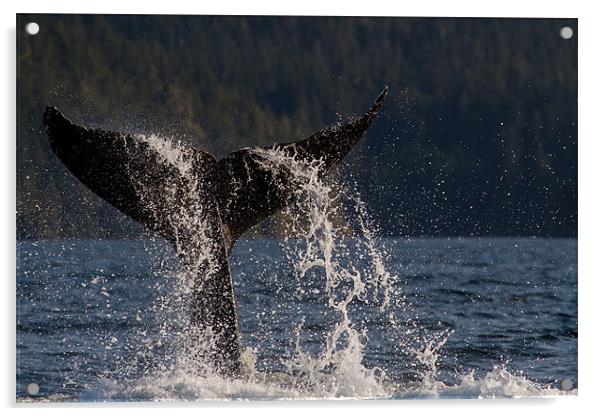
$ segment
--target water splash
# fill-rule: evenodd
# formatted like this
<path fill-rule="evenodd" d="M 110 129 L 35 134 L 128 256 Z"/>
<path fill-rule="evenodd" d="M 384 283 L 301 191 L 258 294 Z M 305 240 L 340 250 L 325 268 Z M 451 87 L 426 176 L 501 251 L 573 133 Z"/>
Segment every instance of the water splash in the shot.
<path fill-rule="evenodd" d="M 217 334 L 215 328 L 201 327 L 193 322 L 196 296 L 204 291 L 203 286 L 211 284 L 211 280 L 219 277 L 220 268 L 219 250 L 223 248 L 213 237 L 216 219 L 213 205 L 206 203 L 208 188 L 205 177 L 195 169 L 196 157 L 194 150 L 178 142 L 153 135 L 137 135 L 138 146 L 149 146 L 154 152 L 159 172 L 153 172 L 137 169 L 128 172 L 132 182 L 137 187 L 137 194 L 149 212 L 156 213 L 156 222 L 161 224 L 162 228 L 171 230 L 170 234 L 175 250 L 185 267 L 167 268 L 161 267 L 156 272 L 165 275 L 154 288 L 159 294 L 153 306 L 154 313 L 158 316 L 159 330 L 137 356 L 142 360 L 157 361 L 152 365 L 144 365 L 157 371 L 186 371 L 199 375 L 216 373 L 215 363 L 206 357 L 214 356 L 217 349 Z M 122 373 L 128 374 L 132 367 L 132 363 L 127 363 Z"/>
<path fill-rule="evenodd" d="M 408 391 L 418 391 L 422 394 L 430 392 L 434 394 L 446 386 L 437 379 L 438 371 L 438 363 L 442 348 L 453 331 L 443 331 L 442 333 L 426 338 L 422 338 L 422 348 L 411 348 L 410 350 L 414 355 L 417 361 L 417 365 L 422 366 L 422 371 L 419 372 L 420 376 L 420 381 L 417 387 L 408 389 Z"/>
<path fill-rule="evenodd" d="M 302 336 L 312 330 L 305 328 L 302 318 L 296 330 L 296 342 L 293 356 L 282 358 L 285 371 L 278 373 L 265 373 L 256 370 L 256 352 L 248 348 L 243 354 L 244 372 L 239 379 L 226 379 L 217 375 L 209 365 L 199 377 L 198 350 L 212 349 L 212 337 L 208 334 L 191 334 L 187 302 L 192 290 L 187 272 L 179 268 L 173 270 L 162 266 L 157 270 L 173 280 L 156 288 L 160 294 L 154 306 L 160 321 L 158 334 L 147 334 L 145 329 L 136 338 L 142 341 L 134 358 L 130 355 L 122 361 L 120 371 L 103 378 L 98 385 L 81 396 L 80 400 L 173 400 L 346 398 L 409 398 L 460 397 L 464 398 L 525 397 L 561 394 L 558 390 L 540 386 L 521 375 L 513 375 L 503 367 L 495 368 L 481 380 L 476 380 L 472 372 L 461 376 L 459 384 L 451 385 L 438 381 L 438 360 L 450 332 L 425 335 L 417 323 L 399 321 L 407 304 L 396 286 L 400 280 L 386 270 L 386 254 L 376 243 L 375 228 L 359 195 L 338 184 L 323 181 L 320 176 L 321 160 L 316 160 L 310 164 L 280 150 L 272 149 L 255 149 L 254 153 L 264 169 L 279 172 L 292 179 L 293 195 L 284 215 L 289 219 L 289 236 L 283 243 L 299 284 L 298 296 L 304 297 L 302 281 L 317 275 L 323 279 L 324 300 L 337 317 L 328 329 L 319 352 L 307 352 Z M 154 136 L 144 138 L 159 154 L 162 162 L 177 169 L 185 180 L 194 182 L 185 196 L 189 209 L 175 211 L 170 218 L 175 227 L 195 230 L 199 239 L 190 247 L 181 246 L 185 241 L 176 241 L 181 249 L 190 248 L 201 266 L 213 262 L 211 251 L 206 249 L 210 239 L 203 231 L 206 227 L 204 211 L 199 195 L 203 184 L 192 176 L 192 159 L 184 147 Z M 379 311 L 391 336 L 396 338 L 419 375 L 419 383 L 405 386 L 391 379 L 386 369 L 366 364 L 364 354 L 368 339 L 365 329 L 353 314 L 354 306 L 360 302 Z M 356 259 L 350 256 L 349 227 L 332 220 L 340 213 L 342 204 L 350 205 L 358 230 L 351 239 L 360 252 Z M 182 195 L 176 192 L 177 183 L 163 183 L 165 197 L 180 206 Z M 140 179 L 140 188 L 151 185 Z"/>
<path fill-rule="evenodd" d="M 329 307 L 336 312 L 338 318 L 326 336 L 322 352 L 318 355 L 312 355 L 304 351 L 300 341 L 301 324 L 297 330 L 296 355 L 287 364 L 288 373 L 295 376 L 298 384 L 312 386 L 310 390 L 320 397 L 383 397 L 391 394 L 385 382 L 387 378 L 384 370 L 377 367 L 368 368 L 363 364 L 366 333 L 356 327 L 350 315 L 350 305 L 355 302 L 368 303 L 369 292 L 373 291 L 373 296 L 383 312 L 389 305 L 391 291 L 396 279 L 386 270 L 382 256 L 376 248 L 373 236 L 368 227 L 369 220 L 364 206 L 358 195 L 349 196 L 339 184 L 328 184 L 320 178 L 323 166 L 320 158 L 310 163 L 282 149 L 255 149 L 254 153 L 265 170 L 287 177 L 287 189 L 293 192 L 291 201 L 284 214 L 290 221 L 288 230 L 291 235 L 300 236 L 289 256 L 295 267 L 297 279 L 302 280 L 312 273 L 319 273 L 323 276 L 325 297 Z M 361 256 L 371 259 L 369 263 L 352 259 L 345 241 L 347 227 L 334 223 L 333 217 L 340 208 L 336 204 L 346 203 L 345 199 L 350 199 L 354 207 L 354 212 L 360 224 L 360 232 L 353 236 L 355 244 L 362 252 Z M 285 239 L 285 247 L 291 247 L 291 239 Z M 380 288 L 383 293 L 382 298 L 378 297 Z"/>

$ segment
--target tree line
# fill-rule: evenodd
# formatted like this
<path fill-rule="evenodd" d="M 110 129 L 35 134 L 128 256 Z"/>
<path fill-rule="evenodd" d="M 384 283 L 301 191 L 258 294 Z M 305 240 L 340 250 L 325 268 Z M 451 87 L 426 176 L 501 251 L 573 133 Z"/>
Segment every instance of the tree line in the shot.
<path fill-rule="evenodd" d="M 378 18 L 219 16 L 35 15 L 19 15 L 17 21 L 17 228 L 18 238 L 137 238 L 145 232 L 81 185 L 54 156 L 43 131 L 42 116 L 46 103 L 56 106 L 78 124 L 122 131 L 161 134 L 199 146 L 220 157 L 243 147 L 300 139 L 329 124 L 365 110 L 386 84 L 391 90 L 382 114 L 337 172 L 341 181 L 353 183 L 365 200 L 382 236 L 506 235 L 575 237 L 577 228 L 577 21 L 572 19 Z M 258 233 L 278 236 L 278 220 L 259 226 Z M 28 21 L 38 22 L 41 31 L 33 37 L 22 30 Z M 571 26 L 576 36 L 567 40 L 558 35 L 561 27 Z"/>

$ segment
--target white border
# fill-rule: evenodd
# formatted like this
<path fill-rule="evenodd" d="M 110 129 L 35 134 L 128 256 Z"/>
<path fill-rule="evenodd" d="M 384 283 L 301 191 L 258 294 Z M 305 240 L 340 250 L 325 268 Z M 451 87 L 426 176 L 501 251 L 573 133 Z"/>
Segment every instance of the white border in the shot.
<path fill-rule="evenodd" d="M 540 412 L 563 415 L 584 413 L 596 407 L 598 388 L 602 374 L 600 367 L 599 306 L 601 267 L 597 260 L 600 229 L 599 181 L 600 129 L 601 92 L 599 78 L 602 71 L 600 54 L 601 16 L 593 1 L 526 1 L 508 0 L 496 2 L 460 0 L 448 1 L 423 0 L 407 2 L 306 0 L 292 4 L 279 1 L 239 1 L 199 2 L 175 0 L 165 1 L 133 1 L 115 0 L 93 1 L 26 0 L 19 2 L 2 2 L 2 77 L 2 110 L 0 114 L 3 134 L 1 155 L 3 172 L 0 191 L 3 200 L 2 231 L 2 292 L 4 299 L 2 326 L 4 341 L 0 342 L 3 354 L 1 382 L 4 407 L 14 407 L 8 413 L 79 414 L 84 413 L 103 414 L 110 413 L 163 414 L 167 406 L 109 405 L 78 405 L 15 409 L 15 296 L 14 270 L 15 264 L 15 178 L 15 13 L 114 13 L 137 14 L 227 14 L 414 16 L 521 17 L 579 17 L 579 324 L 579 397 L 575 399 L 492 401 L 455 401 L 439 400 L 429 401 L 345 402 L 283 402 L 225 403 L 194 405 L 178 405 L 178 412 L 193 414 L 212 412 L 226 414 L 241 411 L 253 414 L 304 414 L 308 412 L 369 412 L 373 408 L 379 412 L 394 413 L 460 414 L 471 415 Z"/>
<path fill-rule="evenodd" d="M 554 0 L 547 0 L 544 4 L 533 1 L 509 0 L 494 3 L 481 1 L 459 0 L 454 1 L 436 0 L 425 0 L 410 2 L 372 1 L 368 2 L 358 1 L 344 1 L 308 0 L 301 2 L 286 2 L 273 0 L 200 2 L 178 0 L 168 1 L 135 1 L 127 2 L 120 0 L 88 1 L 84 2 L 69 0 L 56 1 L 29 0 L 18 3 L 15 8 L 22 13 L 93 13 L 154 14 L 237 14 L 264 15 L 322 15 L 345 16 L 422 16 L 498 17 L 578 17 L 579 11 L 586 9 L 577 2 L 570 2 Z"/>

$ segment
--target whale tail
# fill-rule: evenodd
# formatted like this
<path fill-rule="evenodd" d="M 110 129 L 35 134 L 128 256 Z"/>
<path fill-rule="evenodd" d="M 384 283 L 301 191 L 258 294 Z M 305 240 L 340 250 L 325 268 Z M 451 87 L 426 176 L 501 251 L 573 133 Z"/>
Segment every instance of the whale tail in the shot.
<path fill-rule="evenodd" d="M 292 186 L 292 181 L 267 170 L 253 149 L 243 149 L 230 154 L 219 161 L 205 151 L 182 146 L 175 155 L 169 153 L 169 145 L 164 142 L 157 143 L 141 136 L 87 128 L 74 124 L 54 107 L 47 107 L 44 116 L 44 123 L 53 151 L 69 170 L 88 188 L 117 209 L 161 235 L 174 245 L 179 256 L 194 273 L 194 304 L 192 308 L 192 323 L 200 328 L 209 328 L 216 337 L 216 352 L 213 357 L 218 369 L 230 375 L 237 371 L 241 350 L 241 344 L 233 290 L 227 259 L 235 242 L 246 230 L 287 205 L 290 201 L 290 193 L 286 188 Z M 368 111 L 361 115 L 319 131 L 301 141 L 277 144 L 272 147 L 310 163 L 321 159 L 321 174 L 326 175 L 352 148 L 360 139 L 380 110 L 387 94 L 386 87 Z M 208 249 L 212 262 L 198 260 Z M 205 236 L 202 240 L 197 237 L 200 232 Z M 168 163 L 172 157 L 177 163 Z"/>
<path fill-rule="evenodd" d="M 245 231 L 286 206 L 290 200 L 290 192 L 286 192 L 290 184 L 281 182 L 287 178 L 278 177 L 278 181 L 274 180 L 274 174 L 265 170 L 253 148 L 248 148 L 229 154 L 218 162 L 218 175 L 221 182 L 217 200 L 225 227 L 225 235 L 228 252 L 230 252 L 235 242 Z M 323 129 L 300 141 L 287 143 L 281 143 L 265 149 L 278 149 L 309 164 L 320 159 L 320 174 L 325 177 L 337 163 L 341 161 L 361 138 L 379 112 L 388 93 L 388 86 L 379 95 L 370 109 L 361 115 L 351 118 L 344 123 L 336 124 Z"/>
<path fill-rule="evenodd" d="M 169 210 L 174 208 L 161 202 L 165 198 L 168 188 L 182 194 L 187 184 L 187 178 L 183 177 L 177 166 L 167 163 L 162 163 L 163 156 L 152 142 L 140 136 L 84 127 L 74 124 L 57 109 L 49 106 L 44 113 L 44 124 L 53 151 L 73 175 L 79 179 L 86 187 L 125 214 L 172 242 L 175 238 L 173 225 L 169 221 Z M 209 184 L 216 172 L 217 163 L 214 157 L 200 149 L 185 148 L 185 153 L 199 180 Z M 210 194 L 210 190 L 202 188 L 201 192 Z"/>
<path fill-rule="evenodd" d="M 160 157 L 148 142 L 132 135 L 82 127 L 71 122 L 56 107 L 47 107 L 44 116 L 44 122 L 53 150 L 71 172 L 93 192 L 127 215 L 159 234 L 173 243 L 175 239 L 173 225 L 166 219 L 170 216 L 165 211 L 173 208 L 156 202 L 164 197 L 164 183 L 186 185 L 175 167 L 158 162 Z M 260 167 L 260 161 L 251 148 L 242 149 L 226 156 L 218 162 L 212 155 L 200 149 L 186 148 L 186 152 L 193 162 L 197 178 L 207 186 L 199 190 L 203 198 L 214 199 L 223 223 L 227 251 L 230 252 L 236 240 L 250 228 L 286 206 L 289 197 L 282 186 L 277 186 L 271 174 Z M 347 121 L 323 129 L 300 141 L 277 144 L 273 146 L 310 163 L 321 158 L 321 174 L 326 175 L 357 143 L 379 112 L 388 93 L 388 88 L 384 88 L 368 111 Z M 141 199 L 141 191 L 146 197 Z M 131 180 L 138 175 L 137 181 Z"/>

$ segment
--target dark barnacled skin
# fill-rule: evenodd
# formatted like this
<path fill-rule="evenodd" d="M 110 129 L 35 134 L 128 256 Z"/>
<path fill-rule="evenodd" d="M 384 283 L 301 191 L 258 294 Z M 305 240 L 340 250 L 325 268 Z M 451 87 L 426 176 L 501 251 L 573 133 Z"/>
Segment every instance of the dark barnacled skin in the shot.
<path fill-rule="evenodd" d="M 161 156 L 156 149 L 140 137 L 97 129 L 89 129 L 74 124 L 53 107 L 46 107 L 44 121 L 53 151 L 69 170 L 93 192 L 127 215 L 164 237 L 174 245 L 178 255 L 191 271 L 195 287 L 191 322 L 201 332 L 209 328 L 214 334 L 217 348 L 208 357 L 222 375 L 235 376 L 240 372 L 240 356 L 242 349 L 234 296 L 228 263 L 228 257 L 236 240 L 249 228 L 286 206 L 290 201 L 292 183 L 285 177 L 260 166 L 258 156 L 250 149 L 243 149 L 227 156 L 218 162 L 213 156 L 199 149 L 185 148 L 183 154 L 191 165 L 193 178 L 181 174 L 177 167 L 161 162 Z M 378 113 L 387 94 L 386 88 L 367 112 L 346 122 L 326 128 L 301 141 L 278 144 L 273 147 L 307 162 L 322 158 L 322 175 L 326 175 L 352 148 L 360 139 Z M 202 231 L 178 218 L 200 216 L 204 220 Z M 211 262 L 198 260 L 208 251 L 212 253 Z M 197 238 L 201 232 L 206 238 Z"/>

